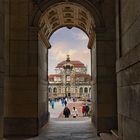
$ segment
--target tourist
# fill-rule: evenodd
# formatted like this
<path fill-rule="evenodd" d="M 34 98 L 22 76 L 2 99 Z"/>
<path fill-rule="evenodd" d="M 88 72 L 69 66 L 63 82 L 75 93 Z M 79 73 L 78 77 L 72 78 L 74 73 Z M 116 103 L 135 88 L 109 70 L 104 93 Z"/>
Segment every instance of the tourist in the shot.
<path fill-rule="evenodd" d="M 69 118 L 70 114 L 70 109 L 66 106 L 64 109 L 63 113 L 65 117 L 65 118 Z"/>
<path fill-rule="evenodd" d="M 84 103 L 83 105 L 82 108 L 83 118 L 85 115 L 86 107 Z"/>
<path fill-rule="evenodd" d="M 63 107 L 64 105 L 64 98 L 61 98 L 61 103 Z"/>
<path fill-rule="evenodd" d="M 67 103 L 66 98 L 64 102 L 64 103 L 66 107 Z"/>
<path fill-rule="evenodd" d="M 51 102 L 52 109 L 54 109 L 54 107 L 55 101 L 53 99 Z"/>
<path fill-rule="evenodd" d="M 88 116 L 89 108 L 88 104 L 86 104 L 85 109 L 85 116 Z"/>
<path fill-rule="evenodd" d="M 78 115 L 78 110 L 74 107 L 73 107 L 72 111 L 71 115 L 72 113 L 73 118 L 76 118 Z"/>

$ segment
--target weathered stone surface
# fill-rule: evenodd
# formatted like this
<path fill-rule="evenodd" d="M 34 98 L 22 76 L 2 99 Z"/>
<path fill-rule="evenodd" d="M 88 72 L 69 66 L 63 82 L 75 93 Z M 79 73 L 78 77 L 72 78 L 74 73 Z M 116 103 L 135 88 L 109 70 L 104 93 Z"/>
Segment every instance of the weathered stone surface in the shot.
<path fill-rule="evenodd" d="M 130 0 L 121 0 L 121 8 L 122 14 L 121 12 L 122 22 L 122 32 L 124 35 L 127 31 L 128 30 L 134 27 L 133 23 L 134 24 L 138 21 L 137 19 L 139 18 L 140 8 L 139 10 L 140 5 L 139 0 L 132 0 L 134 1 Z M 135 31 L 137 31 L 136 29 Z M 128 39 L 127 41 L 129 41 Z"/>
<path fill-rule="evenodd" d="M 2 0 L 0 2 L 0 140 L 4 139 L 3 138 L 3 120 L 4 110 L 3 112 L 4 108 L 4 1 Z"/>
<path fill-rule="evenodd" d="M 125 86 L 127 87 L 124 87 L 118 88 L 118 113 L 128 117 L 130 116 L 130 107 L 131 103 L 130 105 L 131 101 L 130 102 L 131 98 L 131 91 L 132 93 L 131 87 Z"/>
<path fill-rule="evenodd" d="M 122 57 L 117 60 L 116 66 L 117 76 L 118 96 L 118 128 L 120 137 L 124 140 L 131 140 L 135 139 L 136 140 L 140 139 L 139 133 L 140 129 L 140 115 L 139 111 L 140 105 L 140 73 L 139 75 L 140 67 L 140 42 L 139 38 L 140 28 L 139 29 L 140 21 L 140 16 L 139 18 L 140 11 L 139 6 L 140 4 L 138 0 L 122 0 L 121 3 L 121 15 L 119 15 L 121 19 L 121 25 L 120 23 L 122 35 L 121 33 L 120 35 L 122 40 L 121 45 L 121 47 Z"/>
<path fill-rule="evenodd" d="M 123 115 L 119 114 L 119 122 L 118 127 L 119 125 L 118 129 L 119 127 L 119 135 L 121 139 L 126 140 L 139 140 L 140 138 L 140 134 L 139 136 L 140 132 L 140 123 L 136 121 L 131 118 L 126 117 Z"/>
<path fill-rule="evenodd" d="M 16 117 L 16 118 L 5 117 L 4 121 L 5 125 L 4 130 L 5 137 L 18 136 L 34 136 L 32 135 L 36 136 L 38 133 L 38 127 L 37 118 L 28 118 L 24 117 L 26 118 L 19 117 L 21 118 Z M 19 128 L 21 129 L 16 129 Z M 22 128 L 21 126 L 22 124 Z"/>
<path fill-rule="evenodd" d="M 39 122 L 39 126 L 40 128 L 45 124 L 48 119 L 48 95 L 47 91 L 48 87 L 47 77 L 48 71 L 48 50 L 41 38 L 39 38 L 39 49 L 38 66 L 38 75 L 39 73 L 38 78 L 38 105 L 39 111 L 38 109 Z"/>
<path fill-rule="evenodd" d="M 0 116 L 0 140 L 3 140 L 3 116 Z"/>

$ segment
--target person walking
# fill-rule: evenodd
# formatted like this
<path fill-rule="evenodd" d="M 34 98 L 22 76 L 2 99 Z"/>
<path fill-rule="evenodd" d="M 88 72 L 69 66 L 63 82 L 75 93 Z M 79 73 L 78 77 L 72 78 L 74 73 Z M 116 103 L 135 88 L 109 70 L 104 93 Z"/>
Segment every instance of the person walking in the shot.
<path fill-rule="evenodd" d="M 65 118 L 69 118 L 70 114 L 70 109 L 66 106 L 64 109 L 63 114 L 65 117 Z"/>
<path fill-rule="evenodd" d="M 54 107 L 55 101 L 53 99 L 51 102 L 52 109 L 54 109 Z"/>
<path fill-rule="evenodd" d="M 72 113 L 73 118 L 76 118 L 78 115 L 78 110 L 74 107 L 73 107 L 72 111 L 71 115 Z"/>
<path fill-rule="evenodd" d="M 85 109 L 85 116 L 88 116 L 89 108 L 88 104 L 86 104 Z"/>
<path fill-rule="evenodd" d="M 84 118 L 85 115 L 86 107 L 84 103 L 82 107 L 82 112 Z"/>
<path fill-rule="evenodd" d="M 65 108 L 67 106 L 67 102 L 65 98 L 64 105 L 65 103 Z"/>
<path fill-rule="evenodd" d="M 61 101 L 63 107 L 64 105 L 64 98 L 61 98 Z"/>

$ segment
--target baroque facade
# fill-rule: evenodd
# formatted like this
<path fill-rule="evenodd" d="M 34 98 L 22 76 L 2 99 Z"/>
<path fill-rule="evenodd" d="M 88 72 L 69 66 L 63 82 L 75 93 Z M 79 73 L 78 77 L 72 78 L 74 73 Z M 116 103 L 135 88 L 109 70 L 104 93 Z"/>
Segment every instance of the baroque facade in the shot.
<path fill-rule="evenodd" d="M 71 61 L 69 57 L 69 55 L 67 55 L 67 59 L 66 60 L 59 63 L 57 65 L 55 69 L 56 70 L 56 74 L 50 74 L 48 77 L 49 85 L 48 89 L 49 98 L 59 98 L 63 97 L 74 98 L 74 97 L 79 98 L 83 100 L 91 99 L 91 77 L 88 73 L 87 75 L 87 68 L 82 62 L 78 61 Z"/>

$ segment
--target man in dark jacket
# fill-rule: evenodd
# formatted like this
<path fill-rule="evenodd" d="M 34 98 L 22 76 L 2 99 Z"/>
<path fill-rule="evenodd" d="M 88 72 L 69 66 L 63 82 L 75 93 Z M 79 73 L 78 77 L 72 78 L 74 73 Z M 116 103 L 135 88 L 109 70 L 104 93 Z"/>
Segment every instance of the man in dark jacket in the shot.
<path fill-rule="evenodd" d="M 85 109 L 85 116 L 88 116 L 89 108 L 88 104 L 86 104 Z"/>
<path fill-rule="evenodd" d="M 66 98 L 64 102 L 65 106 L 67 106 L 67 103 Z"/>
<path fill-rule="evenodd" d="M 66 106 L 64 109 L 63 113 L 65 117 L 65 118 L 69 118 L 70 114 L 70 109 Z"/>

